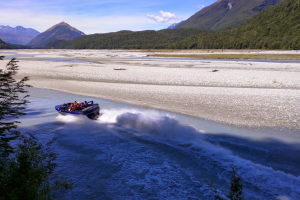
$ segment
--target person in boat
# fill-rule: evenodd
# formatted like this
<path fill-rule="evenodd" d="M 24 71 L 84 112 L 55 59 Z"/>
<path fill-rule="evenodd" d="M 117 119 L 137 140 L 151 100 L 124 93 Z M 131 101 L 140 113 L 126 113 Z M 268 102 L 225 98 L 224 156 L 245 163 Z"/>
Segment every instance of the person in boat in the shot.
<path fill-rule="evenodd" d="M 84 104 L 83 102 L 79 102 L 75 101 L 74 103 L 70 103 L 70 105 L 68 105 L 67 110 L 70 111 L 81 110 L 85 108 L 85 106 L 86 108 L 88 104 L 85 100 Z"/>
<path fill-rule="evenodd" d="M 69 108 L 68 106 L 68 111 L 74 111 L 76 108 L 77 101 L 73 102 L 75 103 L 70 103 Z"/>
<path fill-rule="evenodd" d="M 65 111 L 68 110 L 69 105 L 67 104 L 62 104 L 64 105 L 60 108 Z"/>

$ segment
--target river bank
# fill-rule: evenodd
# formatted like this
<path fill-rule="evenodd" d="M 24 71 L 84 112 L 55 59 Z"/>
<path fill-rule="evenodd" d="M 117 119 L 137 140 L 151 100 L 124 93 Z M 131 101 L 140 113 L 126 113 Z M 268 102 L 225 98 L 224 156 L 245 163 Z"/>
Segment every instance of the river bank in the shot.
<path fill-rule="evenodd" d="M 241 126 L 256 127 L 274 127 L 300 130 L 300 65 L 296 62 L 277 62 L 249 61 L 199 60 L 171 59 L 167 58 L 155 59 L 147 57 L 149 51 L 129 51 L 87 50 L 14 50 L 2 52 L 3 55 L 18 57 L 21 66 L 19 76 L 29 76 L 34 87 L 52 89 L 107 99 L 189 115 L 195 117 Z M 260 51 L 259 54 L 288 54 L 288 51 Z M 181 53 L 196 55 L 194 51 L 179 51 L 172 54 Z M 237 53 L 257 53 L 257 51 L 249 52 L 242 51 Z M 233 54 L 233 51 L 227 51 L 223 54 Z M 292 54 L 300 54 L 296 51 Z M 199 51 L 198 53 L 208 53 Z M 220 54 L 217 50 L 215 53 Z"/>

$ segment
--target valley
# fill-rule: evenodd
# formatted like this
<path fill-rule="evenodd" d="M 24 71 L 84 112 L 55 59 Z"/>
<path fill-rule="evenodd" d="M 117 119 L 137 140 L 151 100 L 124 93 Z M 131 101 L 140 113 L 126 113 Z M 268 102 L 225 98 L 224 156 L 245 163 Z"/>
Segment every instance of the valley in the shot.
<path fill-rule="evenodd" d="M 149 1 L 127 0 L 63 0 L 40 1 L 36 0 L 14 0 L 1 3 L 0 12 L 0 199 L 11 200 L 82 200 L 277 200 L 300 200 L 300 0 L 186 0 L 155 0 Z"/>

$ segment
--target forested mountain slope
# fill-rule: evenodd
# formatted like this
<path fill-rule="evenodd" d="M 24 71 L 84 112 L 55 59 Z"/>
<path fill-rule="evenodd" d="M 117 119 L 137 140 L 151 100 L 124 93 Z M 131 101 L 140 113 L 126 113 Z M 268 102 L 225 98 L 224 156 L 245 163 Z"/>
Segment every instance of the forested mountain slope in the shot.
<path fill-rule="evenodd" d="M 282 2 L 261 12 L 261 13 L 257 15 L 246 23 L 235 28 L 227 31 L 205 34 L 199 34 L 188 38 L 173 45 L 172 48 L 195 48 L 206 49 L 214 48 L 218 49 L 223 48 L 227 49 L 229 48 L 242 49 L 246 48 L 259 49 L 300 49 L 300 0 L 283 0 Z"/>
<path fill-rule="evenodd" d="M 265 9 L 280 2 L 282 0 L 219 0 L 211 5 L 202 9 L 198 12 L 186 20 L 176 25 L 176 28 L 195 28 L 213 30 L 218 30 L 222 29 L 231 28 L 235 26 L 243 23 Z"/>
<path fill-rule="evenodd" d="M 73 41 L 66 45 L 67 48 L 82 49 L 151 49 L 165 48 L 177 41 L 183 40 L 184 38 L 203 32 L 197 29 L 180 29 L 170 30 L 164 29 L 166 30 L 154 31 L 141 31 L 137 32 L 129 31 L 123 31 L 111 33 L 87 35 Z M 58 44 L 51 44 L 54 48 Z"/>

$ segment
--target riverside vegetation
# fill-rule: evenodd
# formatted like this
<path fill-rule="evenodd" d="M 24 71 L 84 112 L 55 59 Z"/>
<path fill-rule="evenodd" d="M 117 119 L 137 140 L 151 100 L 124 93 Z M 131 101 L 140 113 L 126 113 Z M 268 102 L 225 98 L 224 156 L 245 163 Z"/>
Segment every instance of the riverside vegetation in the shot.
<path fill-rule="evenodd" d="M 50 181 L 50 177 L 53 177 L 53 173 L 56 166 L 55 162 L 54 162 L 56 155 L 51 152 L 48 145 L 43 145 L 39 140 L 29 133 L 25 134 L 18 130 L 18 125 L 20 122 L 16 119 L 26 113 L 24 111 L 28 103 L 28 92 L 25 88 L 30 86 L 25 83 L 29 79 L 26 77 L 18 81 L 13 77 L 17 74 L 18 66 L 16 59 L 12 59 L 3 69 L 0 69 L 0 153 L 0 199 L 7 200 L 30 200 L 51 199 L 51 191 L 54 187 L 60 189 L 64 188 L 66 189 L 71 186 L 64 180 L 59 177 L 55 177 L 56 181 Z M 3 60 L 4 56 L 0 56 L 0 60 Z"/>

